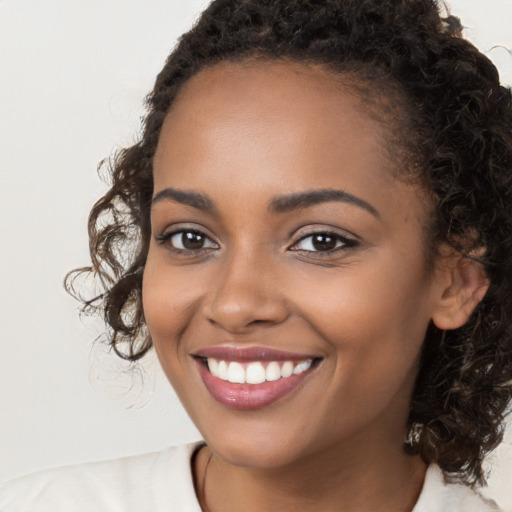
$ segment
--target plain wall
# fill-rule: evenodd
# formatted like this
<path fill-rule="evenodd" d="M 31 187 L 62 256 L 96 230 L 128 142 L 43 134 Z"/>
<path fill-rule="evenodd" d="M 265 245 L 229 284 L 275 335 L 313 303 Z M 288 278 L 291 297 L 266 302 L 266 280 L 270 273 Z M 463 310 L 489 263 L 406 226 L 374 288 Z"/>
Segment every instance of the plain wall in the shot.
<path fill-rule="evenodd" d="M 77 303 L 64 292 L 61 281 L 68 270 L 88 263 L 86 220 L 91 205 L 106 189 L 95 173 L 97 164 L 117 147 L 128 145 L 136 139 L 144 99 L 176 38 L 191 25 L 207 0 L 0 0 L 0 183 L 1 249 L 0 316 L 2 328 L 0 359 L 0 480 L 51 466 L 109 458 L 156 450 L 168 445 L 200 439 L 163 376 L 153 355 L 133 371 L 94 340 L 103 330 L 99 321 L 79 320 Z M 512 56 L 504 47 L 512 48 L 512 0 L 453 0 L 448 3 L 467 27 L 466 35 L 500 67 L 504 83 L 512 84 Z M 488 493 L 497 498 L 504 507 L 512 511 L 512 493 L 507 490 L 508 475 L 512 475 L 512 450 L 506 442 L 494 458 L 495 470 Z"/>

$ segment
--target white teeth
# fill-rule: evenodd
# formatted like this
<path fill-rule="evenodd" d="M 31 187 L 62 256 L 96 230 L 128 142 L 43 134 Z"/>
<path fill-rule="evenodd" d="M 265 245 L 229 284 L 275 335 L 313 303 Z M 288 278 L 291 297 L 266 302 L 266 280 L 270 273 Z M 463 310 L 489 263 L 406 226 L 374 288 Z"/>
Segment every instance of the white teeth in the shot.
<path fill-rule="evenodd" d="M 218 367 L 218 374 L 217 376 L 223 380 L 228 380 L 228 367 L 226 362 L 224 361 L 220 361 Z"/>
<path fill-rule="evenodd" d="M 302 362 L 296 365 L 293 371 L 293 374 L 298 374 L 302 373 L 310 368 L 312 364 L 312 359 L 308 359 L 308 360 Z"/>
<path fill-rule="evenodd" d="M 246 374 L 245 381 L 250 384 L 257 384 L 265 382 L 266 378 L 266 372 L 264 366 L 259 362 L 253 362 L 248 365 L 246 370 Z"/>
<path fill-rule="evenodd" d="M 214 376 L 226 381 L 243 384 L 259 384 L 268 381 L 275 381 L 281 378 L 287 378 L 293 375 L 297 375 L 306 371 L 312 366 L 313 360 L 308 359 L 294 365 L 291 361 L 287 361 L 281 364 L 276 361 L 270 361 L 265 369 L 262 363 L 257 361 L 243 365 L 238 362 L 227 362 L 223 360 L 217 360 L 213 358 L 208 358 L 207 361 L 209 370 Z"/>
<path fill-rule="evenodd" d="M 290 377 L 293 373 L 294 367 L 292 362 L 288 361 L 286 361 L 283 365 L 281 369 L 281 377 L 285 378 Z"/>
<path fill-rule="evenodd" d="M 278 363 L 276 362 L 270 362 L 267 367 L 266 370 L 266 380 L 269 381 L 273 381 L 277 380 L 282 377 L 281 376 L 281 370 Z"/>
<path fill-rule="evenodd" d="M 213 375 L 218 375 L 219 373 L 219 362 L 216 360 L 212 358 L 208 358 L 207 361 L 209 370 L 210 370 Z"/>
<path fill-rule="evenodd" d="M 240 363 L 236 362 L 230 362 L 228 369 L 227 381 L 234 383 L 245 383 L 246 379 L 245 378 L 245 372 L 243 367 Z"/>

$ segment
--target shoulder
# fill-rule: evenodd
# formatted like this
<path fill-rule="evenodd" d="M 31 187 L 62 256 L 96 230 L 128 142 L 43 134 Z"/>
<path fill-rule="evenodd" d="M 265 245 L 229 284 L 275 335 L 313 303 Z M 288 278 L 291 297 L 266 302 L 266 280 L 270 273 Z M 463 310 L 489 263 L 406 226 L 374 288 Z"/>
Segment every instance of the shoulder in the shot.
<path fill-rule="evenodd" d="M 181 512 L 201 512 L 195 496 L 190 460 L 192 455 L 199 443 L 177 446 L 158 452 L 106 461 L 57 468 L 14 479 L 0 486 L 0 512 L 7 512 L 100 512 L 157 512 L 169 510 L 169 504 Z"/>
<path fill-rule="evenodd" d="M 441 470 L 438 466 L 433 464 L 427 470 L 422 491 L 413 512 L 497 512 L 501 510 L 494 501 L 485 498 L 476 490 L 461 484 L 446 482 L 443 474 Z"/>

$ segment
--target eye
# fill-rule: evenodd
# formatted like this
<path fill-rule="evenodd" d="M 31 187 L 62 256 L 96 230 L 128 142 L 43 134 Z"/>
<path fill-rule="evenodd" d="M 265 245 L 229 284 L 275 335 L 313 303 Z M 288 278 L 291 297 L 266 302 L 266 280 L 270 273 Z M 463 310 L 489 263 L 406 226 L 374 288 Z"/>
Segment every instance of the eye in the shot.
<path fill-rule="evenodd" d="M 201 231 L 189 229 L 182 229 L 182 230 L 165 233 L 156 239 L 161 243 L 168 243 L 172 249 L 178 252 L 198 252 L 205 249 L 215 249 L 220 247 Z"/>
<path fill-rule="evenodd" d="M 353 247 L 357 244 L 355 241 L 347 238 L 335 233 L 325 232 L 317 232 L 305 236 L 298 240 L 290 249 L 295 251 L 318 252 L 332 252 L 343 247 Z"/>

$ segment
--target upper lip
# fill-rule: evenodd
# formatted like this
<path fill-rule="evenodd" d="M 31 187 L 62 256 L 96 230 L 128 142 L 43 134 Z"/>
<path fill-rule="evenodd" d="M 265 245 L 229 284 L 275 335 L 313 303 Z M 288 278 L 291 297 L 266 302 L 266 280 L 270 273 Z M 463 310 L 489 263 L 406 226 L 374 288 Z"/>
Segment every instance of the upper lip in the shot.
<path fill-rule="evenodd" d="M 289 352 L 268 347 L 248 347 L 224 346 L 214 346 L 201 349 L 191 354 L 197 357 L 208 358 L 212 358 L 220 360 L 245 362 L 254 361 L 301 361 L 309 359 L 318 359 L 318 356 L 309 354 Z"/>

